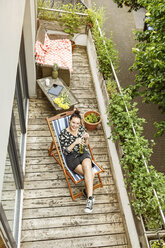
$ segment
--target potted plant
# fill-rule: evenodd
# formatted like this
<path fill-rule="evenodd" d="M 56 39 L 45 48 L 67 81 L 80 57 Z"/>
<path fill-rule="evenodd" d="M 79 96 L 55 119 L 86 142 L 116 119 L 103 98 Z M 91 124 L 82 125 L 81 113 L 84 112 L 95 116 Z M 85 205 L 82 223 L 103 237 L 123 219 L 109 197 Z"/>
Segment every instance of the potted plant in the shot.
<path fill-rule="evenodd" d="M 85 126 L 88 130 L 92 130 L 96 129 L 96 128 L 101 121 L 101 117 L 99 113 L 95 111 L 91 110 L 86 112 L 85 112 L 83 116 L 84 121 L 85 125 Z"/>

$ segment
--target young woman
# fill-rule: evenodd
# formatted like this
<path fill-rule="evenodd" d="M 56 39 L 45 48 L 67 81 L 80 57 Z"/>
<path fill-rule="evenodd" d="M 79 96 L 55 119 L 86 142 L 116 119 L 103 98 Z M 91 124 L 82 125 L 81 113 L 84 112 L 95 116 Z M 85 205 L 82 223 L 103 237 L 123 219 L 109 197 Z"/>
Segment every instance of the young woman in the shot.
<path fill-rule="evenodd" d="M 85 212 L 88 213 L 92 212 L 93 208 L 94 199 L 93 194 L 93 184 L 94 174 L 92 170 L 92 165 L 90 155 L 86 149 L 86 147 L 82 154 L 81 152 L 80 154 L 80 147 L 82 143 L 85 146 L 89 145 L 88 144 L 89 134 L 88 134 L 80 123 L 81 119 L 80 112 L 77 110 L 71 115 L 68 128 L 64 129 L 61 133 L 59 137 L 60 137 L 60 141 L 63 152 L 66 158 L 66 161 L 69 168 L 76 173 L 84 176 L 85 184 L 85 188 L 83 191 L 84 196 L 87 198 L 86 206 L 85 208 Z"/>

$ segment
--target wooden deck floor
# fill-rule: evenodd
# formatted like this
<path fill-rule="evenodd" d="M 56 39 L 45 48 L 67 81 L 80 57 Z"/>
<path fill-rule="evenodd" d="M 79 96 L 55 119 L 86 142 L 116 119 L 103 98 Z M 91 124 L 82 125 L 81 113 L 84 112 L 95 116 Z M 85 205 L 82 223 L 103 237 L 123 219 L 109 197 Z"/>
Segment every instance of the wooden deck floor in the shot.
<path fill-rule="evenodd" d="M 54 115 L 54 110 L 46 98 L 39 91 L 37 99 L 30 100 L 27 146 L 26 171 L 25 178 L 25 185 L 23 207 L 23 216 L 21 242 L 21 248 L 72 248 L 77 247 L 81 248 L 94 247 L 128 248 L 128 244 L 118 200 L 116 188 L 114 182 L 110 169 L 110 162 L 107 153 L 107 149 L 104 134 L 101 125 L 97 130 L 90 133 L 90 142 L 93 147 L 93 151 L 97 162 L 104 168 L 105 172 L 101 175 L 103 180 L 104 187 L 95 190 L 95 196 L 96 200 L 92 214 L 88 214 L 84 213 L 85 199 L 82 197 L 72 202 L 63 173 L 52 157 L 48 157 L 47 149 L 51 141 L 50 134 L 44 117 L 50 117 Z M 86 49 L 78 47 L 74 49 L 73 58 L 73 72 L 71 82 L 71 89 L 80 101 L 78 106 L 82 113 L 88 109 L 94 109 L 98 110 L 97 105 L 94 88 L 90 72 Z M 73 186 L 76 192 L 77 187 L 83 187 L 83 183 L 79 186 Z"/>

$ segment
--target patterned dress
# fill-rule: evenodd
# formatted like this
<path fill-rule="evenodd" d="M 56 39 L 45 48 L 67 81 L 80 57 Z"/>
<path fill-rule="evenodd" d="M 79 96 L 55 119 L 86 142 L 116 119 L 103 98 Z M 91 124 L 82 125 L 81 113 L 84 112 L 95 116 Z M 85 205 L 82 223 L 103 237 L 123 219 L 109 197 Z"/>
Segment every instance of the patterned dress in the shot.
<path fill-rule="evenodd" d="M 68 148 L 77 138 L 81 138 L 85 130 L 83 127 L 84 126 L 79 126 L 79 127 L 78 131 L 77 136 L 72 135 L 67 129 L 62 130 L 62 131 L 59 137 L 61 145 L 61 146 L 63 153 L 65 156 L 68 167 L 73 171 L 74 171 L 76 167 L 84 161 L 84 159 L 88 158 L 91 159 L 91 157 L 85 146 L 84 154 L 80 154 L 80 144 L 75 145 L 71 152 Z"/>
<path fill-rule="evenodd" d="M 77 138 L 81 138 L 83 134 L 85 131 L 85 130 L 82 125 L 80 125 L 78 131 L 77 136 L 72 135 L 68 130 L 67 132 L 67 129 L 62 130 L 60 135 L 59 137 L 61 145 L 62 150 L 65 155 L 67 155 L 75 153 L 79 154 L 80 146 L 80 144 L 75 145 L 73 149 L 71 150 L 73 151 L 69 151 L 68 148 Z"/>

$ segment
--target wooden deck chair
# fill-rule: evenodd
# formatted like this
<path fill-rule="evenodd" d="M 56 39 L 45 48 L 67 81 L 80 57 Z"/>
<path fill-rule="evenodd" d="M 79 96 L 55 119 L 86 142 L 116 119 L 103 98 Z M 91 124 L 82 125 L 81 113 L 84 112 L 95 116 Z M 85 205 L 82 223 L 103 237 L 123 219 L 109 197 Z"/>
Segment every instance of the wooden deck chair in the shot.
<path fill-rule="evenodd" d="M 48 154 L 49 156 L 53 156 L 57 163 L 61 166 L 65 176 L 69 189 L 72 199 L 73 200 L 83 195 L 82 191 L 76 194 L 73 194 L 70 184 L 68 176 L 70 177 L 72 181 L 76 184 L 84 180 L 84 177 L 70 170 L 67 165 L 65 157 L 62 151 L 59 139 L 59 135 L 63 129 L 67 128 L 69 124 L 69 119 L 71 115 L 74 111 L 69 111 L 62 113 L 55 116 L 51 118 L 46 118 L 49 128 L 53 141 L 52 140 L 51 145 L 48 150 Z M 104 171 L 96 162 L 93 155 L 90 145 L 89 146 L 89 150 L 91 154 L 92 162 L 92 169 L 97 177 L 98 175 L 99 183 L 95 185 L 94 184 L 94 189 L 98 188 L 103 186 L 101 178 L 99 174 L 99 173 Z M 54 135 L 55 132 L 55 137 Z M 56 135 L 56 140 L 55 138 Z"/>

